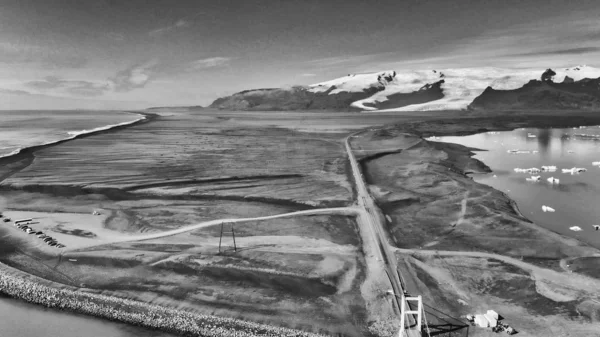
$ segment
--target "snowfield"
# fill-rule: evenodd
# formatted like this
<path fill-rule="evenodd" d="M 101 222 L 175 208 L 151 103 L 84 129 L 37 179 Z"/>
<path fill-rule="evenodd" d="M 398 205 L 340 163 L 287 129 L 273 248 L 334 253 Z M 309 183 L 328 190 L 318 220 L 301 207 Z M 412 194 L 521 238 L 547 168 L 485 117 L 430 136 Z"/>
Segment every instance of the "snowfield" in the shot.
<path fill-rule="evenodd" d="M 311 85 L 309 91 L 314 92 L 325 92 L 336 86 L 329 94 L 334 94 L 342 92 L 361 92 L 373 87 L 384 87 L 384 89 L 365 99 L 353 102 L 351 106 L 364 110 L 377 110 L 374 108 L 363 105 L 367 103 L 384 102 L 393 94 L 414 92 L 429 84 L 444 80 L 441 86 L 444 96 L 440 99 L 426 103 L 410 105 L 381 111 L 413 111 L 436 110 L 460 110 L 464 109 L 489 86 L 498 90 L 511 90 L 519 88 L 531 80 L 539 80 L 546 69 L 514 69 L 487 67 L 481 68 L 465 68 L 434 70 L 408 71 L 404 72 L 386 71 L 373 73 L 353 74 L 332 80 Z M 553 78 L 553 82 L 562 82 L 567 76 L 576 81 L 586 78 L 600 78 L 600 69 L 584 65 L 569 68 L 552 69 L 557 73 Z"/>
<path fill-rule="evenodd" d="M 315 93 L 324 92 L 335 86 L 336 89 L 332 90 L 329 94 L 336 94 L 342 92 L 361 92 L 370 87 L 384 85 L 386 81 L 382 81 L 377 77 L 384 77 L 388 76 L 393 78 L 396 71 L 381 71 L 383 72 L 356 74 L 350 74 L 346 76 L 332 80 L 311 85 L 309 91 Z"/>

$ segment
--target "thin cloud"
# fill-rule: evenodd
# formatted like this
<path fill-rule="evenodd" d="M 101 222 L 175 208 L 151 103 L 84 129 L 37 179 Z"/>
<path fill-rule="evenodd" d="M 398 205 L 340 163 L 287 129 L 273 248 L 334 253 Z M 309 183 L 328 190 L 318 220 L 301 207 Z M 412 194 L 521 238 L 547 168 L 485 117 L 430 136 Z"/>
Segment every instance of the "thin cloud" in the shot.
<path fill-rule="evenodd" d="M 66 85 L 66 81 L 62 80 L 59 78 L 55 76 L 48 76 L 43 79 L 44 80 L 40 80 L 30 81 L 25 83 L 25 86 L 39 90 L 43 90 L 54 89 L 58 88 L 63 87 Z"/>
<path fill-rule="evenodd" d="M 120 42 L 125 40 L 125 35 L 124 35 L 120 33 L 114 32 L 110 32 L 106 34 L 107 38 L 108 38 L 112 40 L 118 41 Z"/>
<path fill-rule="evenodd" d="M 76 80 L 67 80 L 54 76 L 49 76 L 41 80 L 32 81 L 25 83 L 25 86 L 38 90 L 44 91 L 51 90 L 63 90 L 63 91 L 74 95 L 83 96 L 99 96 L 109 89 L 109 85 L 106 83 L 96 83 L 88 81 Z"/>
<path fill-rule="evenodd" d="M 120 71 L 113 77 L 109 79 L 110 85 L 115 92 L 126 92 L 143 87 L 150 82 L 153 77 L 155 71 L 158 64 L 157 61 L 152 61 L 139 65 L 135 65 L 129 68 Z"/>
<path fill-rule="evenodd" d="M 189 27 L 192 25 L 192 22 L 186 19 L 180 19 L 176 21 L 176 22 L 171 25 L 166 26 L 153 30 L 148 33 L 151 37 L 157 37 L 162 35 L 168 32 L 172 31 Z"/>
<path fill-rule="evenodd" d="M 5 42 L 0 42 L 0 52 L 7 53 L 14 53 L 35 52 L 39 52 L 43 51 L 43 48 L 39 46 L 28 44 L 19 43 Z"/>
<path fill-rule="evenodd" d="M 26 96 L 33 95 L 33 93 L 23 90 L 16 90 L 6 89 L 0 88 L 0 93 L 5 94 L 18 95 L 22 96 Z"/>
<path fill-rule="evenodd" d="M 311 73 L 304 73 L 299 76 L 306 77 L 312 77 L 317 76 L 317 74 Z"/>
<path fill-rule="evenodd" d="M 451 56 L 463 56 L 465 61 L 472 66 L 478 66 L 485 65 L 507 67 L 554 67 L 569 66 L 581 63 L 589 63 L 589 59 L 594 59 L 600 56 L 600 48 L 593 47 L 600 43 L 600 23 L 596 20 L 588 20 L 575 15 L 565 17 L 558 23 L 554 20 L 541 19 L 535 22 L 529 22 L 504 28 L 481 32 L 480 35 L 455 41 L 451 46 L 445 46 L 443 54 Z"/>
<path fill-rule="evenodd" d="M 5 94 L 19 96 L 25 96 L 51 98 L 62 98 L 58 96 L 55 96 L 39 93 L 32 92 L 24 90 L 14 89 L 8 89 L 0 88 L 0 94 Z"/>
<path fill-rule="evenodd" d="M 88 63 L 88 59 L 84 56 L 79 54 L 77 50 L 72 48 L 54 48 L 30 44 L 7 42 L 0 42 L 0 63 L 13 64 L 24 64 L 37 63 L 48 69 L 61 69 L 68 68 L 75 69 L 84 67 Z"/>
<path fill-rule="evenodd" d="M 580 47 L 578 48 L 558 49 L 542 51 L 535 51 L 522 53 L 518 53 L 508 54 L 504 56 L 534 56 L 557 55 L 578 55 L 596 52 L 600 51 L 600 47 Z"/>
<path fill-rule="evenodd" d="M 195 70 L 199 70 L 208 68 L 219 67 L 227 65 L 231 60 L 231 58 L 225 57 L 211 57 L 213 58 L 209 58 L 196 60 L 190 63 L 190 68 Z"/>
<path fill-rule="evenodd" d="M 346 64 L 353 62 L 368 60 L 377 54 L 373 55 L 358 55 L 340 56 L 324 58 L 307 61 L 306 63 L 319 66 L 334 66 Z"/>
<path fill-rule="evenodd" d="M 62 53 L 52 53 L 43 59 L 42 63 L 46 68 L 51 69 L 57 69 L 70 68 L 77 69 L 82 68 L 88 64 L 88 60 L 86 57 L 79 55 L 65 55 Z"/>
<path fill-rule="evenodd" d="M 88 82 L 83 82 L 78 85 L 68 88 L 66 91 L 74 95 L 91 97 L 94 96 L 100 96 L 110 87 L 106 84 L 99 84 Z"/>

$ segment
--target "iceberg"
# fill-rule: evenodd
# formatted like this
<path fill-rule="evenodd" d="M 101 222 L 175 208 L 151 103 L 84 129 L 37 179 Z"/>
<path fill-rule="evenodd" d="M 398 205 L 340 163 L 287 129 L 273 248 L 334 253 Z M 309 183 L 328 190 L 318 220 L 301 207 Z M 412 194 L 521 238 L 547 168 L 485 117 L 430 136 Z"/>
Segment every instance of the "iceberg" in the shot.
<path fill-rule="evenodd" d="M 507 150 L 507 153 L 514 154 L 522 154 L 531 153 L 531 151 L 527 150 L 522 150 L 514 149 L 510 149 L 512 150 Z"/>
<path fill-rule="evenodd" d="M 555 209 L 551 208 L 551 207 L 544 205 L 542 207 L 543 212 L 555 212 Z"/>
<path fill-rule="evenodd" d="M 562 172 L 565 173 L 575 174 L 576 173 L 586 172 L 588 170 L 585 168 L 580 168 L 574 167 L 570 169 L 562 169 Z"/>

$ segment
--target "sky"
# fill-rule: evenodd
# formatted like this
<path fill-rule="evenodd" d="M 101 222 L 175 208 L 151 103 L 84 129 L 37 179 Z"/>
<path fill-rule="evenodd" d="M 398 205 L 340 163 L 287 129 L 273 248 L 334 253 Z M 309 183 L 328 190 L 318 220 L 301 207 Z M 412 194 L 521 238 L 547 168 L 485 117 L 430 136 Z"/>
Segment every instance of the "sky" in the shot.
<path fill-rule="evenodd" d="M 600 4 L 596 1 L 514 0 L 439 0 L 364 0 L 175 0 L 163 1 L 139 0 L 0 0 L 0 109 L 136 109 L 158 106 L 208 105 L 217 98 L 247 89 L 311 84 L 352 73 L 383 70 L 434 69 L 488 66 L 512 68 L 531 68 L 566 67 L 582 64 L 594 66 L 600 55 Z"/>

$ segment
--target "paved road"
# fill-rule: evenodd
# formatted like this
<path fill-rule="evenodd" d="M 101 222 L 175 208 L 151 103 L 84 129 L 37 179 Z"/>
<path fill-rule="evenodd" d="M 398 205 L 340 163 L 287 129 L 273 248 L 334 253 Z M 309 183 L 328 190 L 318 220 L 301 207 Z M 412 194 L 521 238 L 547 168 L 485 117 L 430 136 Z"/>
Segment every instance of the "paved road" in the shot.
<path fill-rule="evenodd" d="M 345 143 L 346 150 L 351 166 L 357 191 L 358 204 L 362 211 L 358 222 L 368 235 L 373 246 L 379 248 L 374 250 L 378 260 L 382 261 L 385 265 L 385 269 L 390 279 L 393 292 L 398 296 L 402 296 L 404 289 L 397 268 L 397 264 L 395 256 L 393 252 L 390 248 L 385 234 L 383 220 L 374 201 L 370 195 L 363 176 L 360 167 L 351 147 L 350 140 L 354 134 L 346 138 Z M 420 334 L 414 330 L 408 330 L 408 336 L 419 336 Z M 396 296 L 396 303 L 400 309 L 400 301 Z"/>

